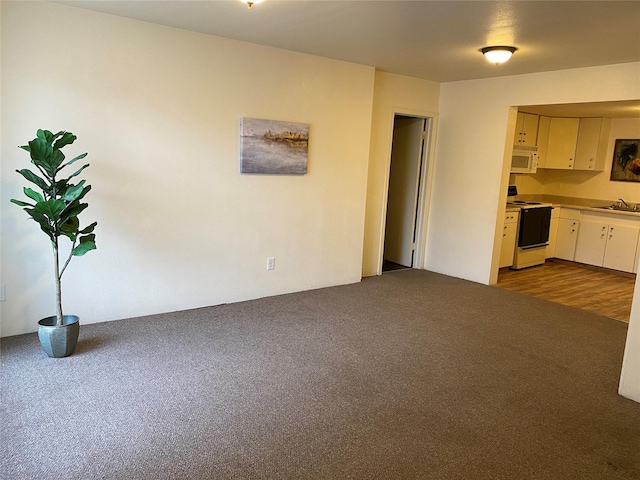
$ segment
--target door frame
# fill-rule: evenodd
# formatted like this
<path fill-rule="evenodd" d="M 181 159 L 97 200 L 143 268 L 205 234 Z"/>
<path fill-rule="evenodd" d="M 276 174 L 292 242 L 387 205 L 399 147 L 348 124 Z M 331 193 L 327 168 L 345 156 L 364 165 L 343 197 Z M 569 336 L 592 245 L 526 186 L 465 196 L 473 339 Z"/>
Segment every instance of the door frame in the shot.
<path fill-rule="evenodd" d="M 380 212 L 381 218 L 378 240 L 378 254 L 377 275 L 381 275 L 384 261 L 384 244 L 386 228 L 386 219 L 388 200 L 394 122 L 396 115 L 425 119 L 425 135 L 423 146 L 419 185 L 415 232 L 415 247 L 412 264 L 412 268 L 425 269 L 425 260 L 427 248 L 428 230 L 428 219 L 433 179 L 433 173 L 437 131 L 438 113 L 395 107 L 389 113 L 388 141 L 382 203 Z"/>
<path fill-rule="evenodd" d="M 383 258 L 384 262 L 390 261 L 408 268 L 413 268 L 416 248 L 416 235 L 420 187 L 424 154 L 426 119 L 419 117 L 410 117 L 395 114 L 389 186 L 387 200 L 385 238 L 383 252 Z"/>

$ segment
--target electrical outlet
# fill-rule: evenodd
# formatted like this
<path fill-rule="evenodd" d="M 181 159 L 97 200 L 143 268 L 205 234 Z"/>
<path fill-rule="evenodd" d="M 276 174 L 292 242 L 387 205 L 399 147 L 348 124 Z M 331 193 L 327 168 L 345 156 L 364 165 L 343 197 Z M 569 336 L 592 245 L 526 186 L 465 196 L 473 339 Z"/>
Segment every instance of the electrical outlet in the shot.
<path fill-rule="evenodd" d="M 0 285 L 0 302 L 4 302 L 6 299 L 6 292 L 5 287 L 4 285 Z"/>
<path fill-rule="evenodd" d="M 267 270 L 274 270 L 275 268 L 275 257 L 268 257 L 267 260 Z"/>

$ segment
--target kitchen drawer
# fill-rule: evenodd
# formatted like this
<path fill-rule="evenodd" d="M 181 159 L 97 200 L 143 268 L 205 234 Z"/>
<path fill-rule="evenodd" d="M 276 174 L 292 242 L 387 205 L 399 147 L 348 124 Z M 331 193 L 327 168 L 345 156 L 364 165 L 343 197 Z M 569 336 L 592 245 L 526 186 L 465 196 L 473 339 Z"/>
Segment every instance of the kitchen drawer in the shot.
<path fill-rule="evenodd" d="M 504 224 L 515 223 L 517 223 L 519 218 L 519 210 L 511 210 L 513 211 L 509 211 L 505 212 Z"/>
<path fill-rule="evenodd" d="M 582 216 L 582 212 L 580 209 L 568 208 L 564 207 L 560 208 L 559 218 L 563 218 L 564 219 L 580 221 Z"/>

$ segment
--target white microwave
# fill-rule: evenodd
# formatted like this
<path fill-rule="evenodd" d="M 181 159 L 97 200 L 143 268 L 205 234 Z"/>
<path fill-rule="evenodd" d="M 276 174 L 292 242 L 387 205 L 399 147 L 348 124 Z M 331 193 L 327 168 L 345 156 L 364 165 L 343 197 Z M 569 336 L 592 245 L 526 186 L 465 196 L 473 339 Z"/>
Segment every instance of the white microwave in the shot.
<path fill-rule="evenodd" d="M 535 147 L 528 149 L 521 147 L 513 149 L 510 173 L 536 173 L 538 166 L 538 159 L 537 148 Z"/>

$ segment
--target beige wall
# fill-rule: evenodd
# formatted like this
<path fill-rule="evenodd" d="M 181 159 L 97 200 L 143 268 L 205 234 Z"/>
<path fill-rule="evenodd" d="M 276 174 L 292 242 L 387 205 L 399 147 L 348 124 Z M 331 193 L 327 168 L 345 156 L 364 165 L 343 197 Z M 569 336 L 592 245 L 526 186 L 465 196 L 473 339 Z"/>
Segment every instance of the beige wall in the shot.
<path fill-rule="evenodd" d="M 369 169 L 368 175 L 364 246 L 362 271 L 364 276 L 381 274 L 387 199 L 394 114 L 403 114 L 412 116 L 434 118 L 434 125 L 436 124 L 438 105 L 439 83 L 376 71 L 375 77 Z"/>
<path fill-rule="evenodd" d="M 640 118 L 613 118 L 611 124 L 611 131 L 609 137 L 605 168 L 603 172 L 597 173 L 580 171 L 552 170 L 541 169 L 535 175 L 512 175 L 510 181 L 518 186 L 519 193 L 536 194 L 542 193 L 552 195 L 583 198 L 609 200 L 614 201 L 618 198 L 623 198 L 628 202 L 640 203 L 640 183 L 630 182 L 610 181 L 610 177 L 613 154 L 616 139 L 640 138 Z"/>
<path fill-rule="evenodd" d="M 80 216 L 87 221 L 97 220 L 97 250 L 72 261 L 63 281 L 65 313 L 79 314 L 83 323 L 88 323 L 198 307 L 326 286 L 360 281 L 374 78 L 373 68 L 183 31 L 45 2 L 2 2 L 2 157 L 2 225 L 1 278 L 7 289 L 7 301 L 1 304 L 2 336 L 34 331 L 38 319 L 54 313 L 51 250 L 44 235 L 8 198 L 20 197 L 24 183 L 14 170 L 28 166 L 28 154 L 16 148 L 35 136 L 36 129 L 70 130 L 79 136 L 69 153 L 89 152 L 86 176 L 93 189 L 88 197 L 89 209 Z M 309 169 L 306 176 L 239 175 L 239 122 L 243 116 L 310 123 Z M 276 256 L 276 270 L 266 272 L 266 257 Z"/>
<path fill-rule="evenodd" d="M 521 105 L 535 105 L 640 99 L 640 63 L 625 64 L 469 81 L 445 83 L 440 86 L 439 124 L 431 208 L 428 231 L 428 244 L 425 265 L 430 270 L 483 283 L 494 283 L 496 278 L 501 225 L 497 227 L 497 219 L 504 214 L 506 190 L 509 180 L 509 152 L 505 151 L 507 134 L 513 127 L 515 119 L 510 117 L 510 107 Z"/>
<path fill-rule="evenodd" d="M 437 145 L 426 266 L 430 270 L 483 283 L 494 283 L 497 277 L 501 226 L 497 219 L 504 215 L 506 190 L 509 180 L 510 152 L 507 152 L 507 132 L 513 132 L 515 120 L 512 107 L 520 105 L 535 105 L 640 99 L 640 63 L 625 64 L 443 84 L 441 90 L 439 109 L 439 132 Z M 628 337 L 620 391 L 624 395 L 640 402 L 640 357 L 636 352 L 640 351 L 640 308 L 634 303 Z M 639 289 L 636 283 L 636 300 Z"/>

